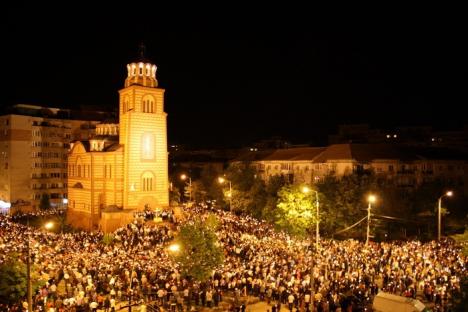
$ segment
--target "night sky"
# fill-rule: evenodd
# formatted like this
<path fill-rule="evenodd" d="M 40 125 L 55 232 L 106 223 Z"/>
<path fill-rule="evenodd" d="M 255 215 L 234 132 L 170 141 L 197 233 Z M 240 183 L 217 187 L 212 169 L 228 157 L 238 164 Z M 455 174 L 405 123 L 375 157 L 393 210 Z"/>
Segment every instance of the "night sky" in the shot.
<path fill-rule="evenodd" d="M 7 81 L 3 83 L 3 106 L 20 103 L 57 107 L 74 108 L 84 105 L 96 105 L 109 110 L 117 109 L 118 90 L 123 87 L 127 63 L 135 59 L 141 42 L 147 45 L 147 55 L 158 67 L 157 75 L 160 87 L 166 88 L 165 109 L 168 114 L 168 136 L 170 144 L 183 144 L 195 147 L 236 147 L 277 135 L 294 143 L 326 144 L 326 134 L 335 132 L 337 124 L 368 123 L 373 127 L 384 128 L 406 125 L 428 125 L 443 129 L 456 129 L 468 123 L 468 114 L 461 113 L 468 99 L 466 27 L 431 18 L 382 18 L 378 16 L 359 24 L 354 19 L 318 22 L 291 15 L 286 18 L 251 16 L 219 16 L 215 19 L 170 15 L 148 9 L 148 17 L 143 20 L 103 10 L 91 12 L 85 9 L 55 7 L 61 14 L 51 12 L 42 5 L 7 8 L 1 21 L 3 67 Z"/>

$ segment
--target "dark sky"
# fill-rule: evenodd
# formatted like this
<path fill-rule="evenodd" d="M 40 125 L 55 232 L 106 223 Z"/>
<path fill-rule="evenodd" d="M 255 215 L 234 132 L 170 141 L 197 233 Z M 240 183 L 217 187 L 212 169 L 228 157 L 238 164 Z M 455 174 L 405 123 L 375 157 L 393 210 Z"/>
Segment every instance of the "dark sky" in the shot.
<path fill-rule="evenodd" d="M 1 22 L 4 77 L 2 105 L 25 103 L 56 107 L 78 107 L 82 105 L 96 105 L 112 110 L 118 106 L 118 89 L 122 88 L 126 73 L 126 64 L 136 57 L 139 43 L 143 41 L 147 45 L 148 56 L 158 67 L 157 76 L 161 87 L 166 88 L 165 109 L 168 114 L 168 129 L 169 143 L 187 144 L 197 147 L 222 146 L 237 146 L 273 136 L 280 136 L 295 143 L 323 143 L 327 134 L 335 131 L 339 123 L 369 123 L 374 127 L 385 128 L 403 125 L 429 125 L 440 128 L 456 128 L 468 122 L 468 114 L 461 113 L 468 101 L 466 26 L 431 16 L 425 19 L 411 15 L 404 18 L 375 16 L 370 20 L 363 21 L 357 16 L 351 19 L 322 19 L 291 15 L 285 17 L 235 16 L 220 15 L 216 18 L 203 18 L 195 14 L 188 17 L 147 9 L 147 16 L 138 18 L 128 5 L 120 13 L 69 7 L 55 7 L 55 12 L 41 4 L 34 6 L 19 6 L 7 9 Z"/>

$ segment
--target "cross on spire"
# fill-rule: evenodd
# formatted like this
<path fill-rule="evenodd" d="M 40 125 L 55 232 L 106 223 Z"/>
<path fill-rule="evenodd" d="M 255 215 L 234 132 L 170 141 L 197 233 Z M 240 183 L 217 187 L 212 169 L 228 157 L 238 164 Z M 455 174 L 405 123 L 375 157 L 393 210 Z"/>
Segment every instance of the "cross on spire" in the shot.
<path fill-rule="evenodd" d="M 139 46 L 139 58 L 142 60 L 146 60 L 146 47 L 144 43 L 142 41 Z"/>

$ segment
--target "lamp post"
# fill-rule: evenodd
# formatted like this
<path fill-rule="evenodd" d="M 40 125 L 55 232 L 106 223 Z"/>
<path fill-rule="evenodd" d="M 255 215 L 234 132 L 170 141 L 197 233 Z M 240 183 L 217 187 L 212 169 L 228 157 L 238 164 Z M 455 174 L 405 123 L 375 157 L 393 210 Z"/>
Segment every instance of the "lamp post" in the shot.
<path fill-rule="evenodd" d="M 191 177 L 187 176 L 186 174 L 182 174 L 180 177 L 183 181 L 187 180 L 188 177 L 189 183 L 188 185 L 189 189 L 189 200 L 191 203 L 192 199 L 192 184 Z"/>
<path fill-rule="evenodd" d="M 302 192 L 306 194 L 311 191 L 315 192 L 316 198 L 316 247 L 317 251 L 319 247 L 319 221 L 320 223 L 319 214 L 319 198 L 318 191 L 308 188 L 310 187 L 305 186 L 302 188 Z"/>
<path fill-rule="evenodd" d="M 374 195 L 369 195 L 368 198 L 368 207 L 367 212 L 368 210 L 367 221 L 367 229 L 366 242 L 366 246 L 368 246 L 370 234 L 370 224 L 371 208 L 372 202 L 373 204 L 376 200 L 376 196 Z"/>
<path fill-rule="evenodd" d="M 29 218 L 29 214 L 27 217 L 27 225 L 28 229 L 27 240 L 27 257 L 26 261 L 27 267 L 27 295 L 28 307 L 28 311 L 34 311 L 32 303 L 32 291 L 31 270 L 31 262 L 30 241 L 30 235 Z M 43 225 L 45 229 L 50 230 L 54 227 L 54 222 L 50 221 Z"/>
<path fill-rule="evenodd" d="M 223 177 L 219 177 L 218 180 L 219 183 L 222 184 L 226 182 L 226 180 L 229 184 L 229 191 L 228 195 L 229 199 L 229 210 L 232 211 L 232 186 L 231 181 L 226 179 Z"/>
<path fill-rule="evenodd" d="M 438 241 L 440 241 L 441 237 L 441 206 L 442 198 L 446 196 L 450 197 L 454 194 L 453 193 L 452 191 L 447 191 L 447 192 L 438 198 Z"/>
<path fill-rule="evenodd" d="M 31 266 L 30 245 L 30 233 L 29 220 L 29 216 L 28 214 L 27 219 L 28 234 L 27 237 L 27 287 L 27 293 L 28 307 L 28 311 L 33 311 L 32 298 L 31 274 Z"/>

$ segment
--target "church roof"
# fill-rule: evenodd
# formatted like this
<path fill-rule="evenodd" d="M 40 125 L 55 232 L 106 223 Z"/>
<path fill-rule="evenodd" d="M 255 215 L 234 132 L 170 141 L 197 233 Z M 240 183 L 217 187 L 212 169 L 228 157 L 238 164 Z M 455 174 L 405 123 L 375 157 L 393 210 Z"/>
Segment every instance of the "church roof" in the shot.
<path fill-rule="evenodd" d="M 112 144 L 106 147 L 103 151 L 104 152 L 110 152 L 119 150 L 119 149 L 124 146 L 122 145 L 117 143 L 113 143 L 115 144 Z"/>

